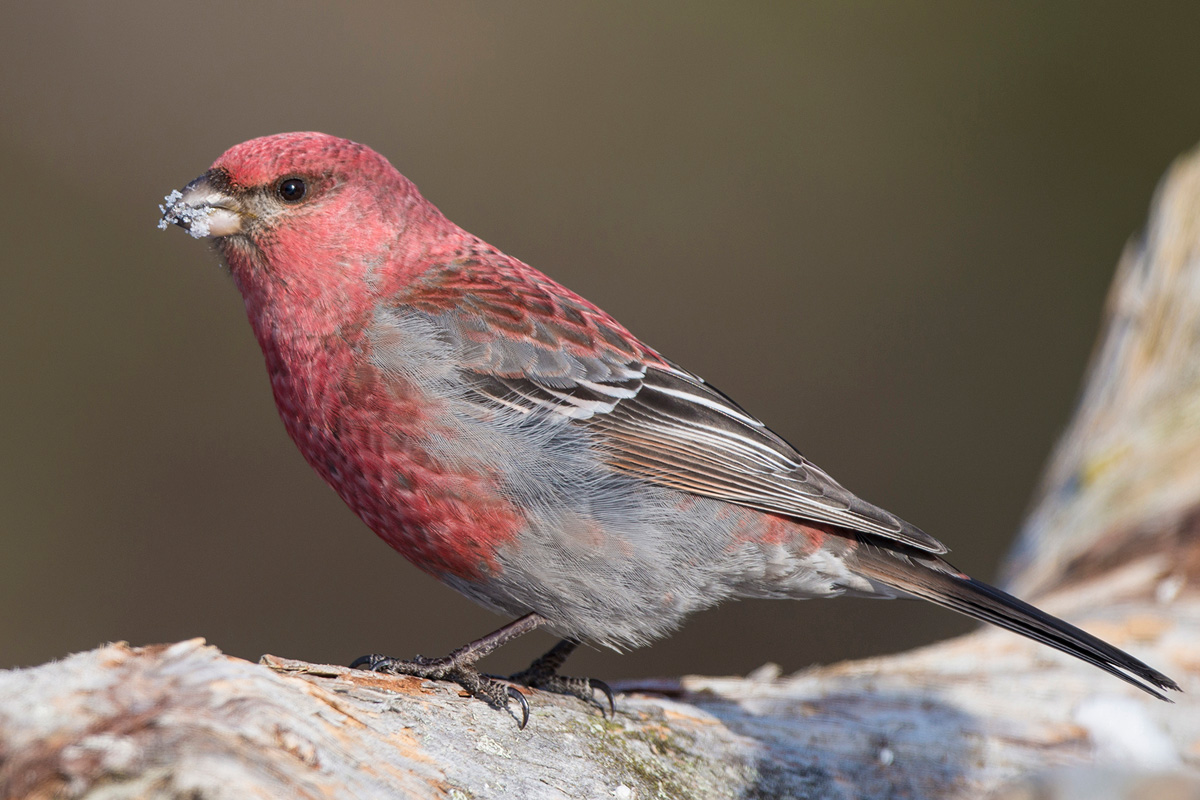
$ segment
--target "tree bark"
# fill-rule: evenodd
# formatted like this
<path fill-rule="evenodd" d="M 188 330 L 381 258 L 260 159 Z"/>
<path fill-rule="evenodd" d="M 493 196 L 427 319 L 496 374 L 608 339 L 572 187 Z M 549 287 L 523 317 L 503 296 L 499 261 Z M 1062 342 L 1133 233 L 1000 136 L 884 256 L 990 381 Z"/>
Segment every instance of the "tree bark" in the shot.
<path fill-rule="evenodd" d="M 538 693 L 528 728 L 478 702 L 465 702 L 454 686 L 264 656 L 259 665 L 224 655 L 201 639 L 145 648 L 114 644 L 31 669 L 0 672 L 0 797 L 251 797 L 620 798 L 759 798 L 1200 797 L 1200 591 L 1200 155 L 1193 153 L 1172 167 L 1158 192 L 1146 233 L 1125 250 L 1108 303 L 1107 316 L 1075 417 L 1056 449 L 1008 569 L 1009 588 L 1132 653 L 1180 681 L 1186 692 L 1173 705 L 1156 701 L 1079 662 L 1003 631 L 989 629 L 905 654 L 837 664 L 782 678 L 770 665 L 743 679 L 694 677 L 621 687 L 614 720 L 576 700 Z"/>

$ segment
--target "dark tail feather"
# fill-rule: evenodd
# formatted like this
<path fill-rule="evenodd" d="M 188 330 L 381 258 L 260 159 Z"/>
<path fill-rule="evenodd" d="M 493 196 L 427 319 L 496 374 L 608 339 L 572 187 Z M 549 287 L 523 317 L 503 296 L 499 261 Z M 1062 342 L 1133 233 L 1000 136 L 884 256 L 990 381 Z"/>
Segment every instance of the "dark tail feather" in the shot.
<path fill-rule="evenodd" d="M 1162 700 L 1171 701 L 1157 689 L 1181 691 L 1176 682 L 1125 652 L 1082 630 L 994 587 L 959 573 L 940 559 L 924 554 L 892 551 L 860 540 L 858 555 L 862 572 L 869 577 L 914 596 L 1025 636 L 1083 660 Z"/>

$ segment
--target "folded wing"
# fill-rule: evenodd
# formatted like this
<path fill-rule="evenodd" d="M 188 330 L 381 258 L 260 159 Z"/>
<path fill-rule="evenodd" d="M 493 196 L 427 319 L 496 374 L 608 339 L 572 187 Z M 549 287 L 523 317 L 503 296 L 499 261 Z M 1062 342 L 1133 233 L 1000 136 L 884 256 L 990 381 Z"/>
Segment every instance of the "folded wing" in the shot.
<path fill-rule="evenodd" d="M 497 404 L 525 413 L 554 413 L 591 429 L 611 466 L 656 484 L 765 511 L 834 525 L 908 545 L 936 555 L 948 551 L 942 543 L 892 514 L 856 497 L 741 407 L 698 377 L 668 362 L 640 342 L 608 315 L 515 260 L 499 282 L 494 271 L 476 276 L 468 264 L 439 273 L 437 285 L 404 299 L 407 305 L 429 314 L 460 354 L 471 389 L 481 403 Z"/>

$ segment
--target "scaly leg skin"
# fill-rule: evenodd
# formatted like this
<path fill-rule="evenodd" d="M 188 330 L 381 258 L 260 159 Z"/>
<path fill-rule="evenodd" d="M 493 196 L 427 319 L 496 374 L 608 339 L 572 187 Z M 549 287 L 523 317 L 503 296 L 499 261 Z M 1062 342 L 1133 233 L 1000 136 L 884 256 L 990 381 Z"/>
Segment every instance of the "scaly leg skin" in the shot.
<path fill-rule="evenodd" d="M 509 676 L 508 681 L 539 690 L 576 697 L 591 705 L 598 707 L 603 715 L 611 717 L 615 715 L 614 695 L 608 684 L 598 679 L 561 676 L 557 671 L 566 659 L 578 646 L 580 642 L 570 639 L 563 639 L 545 654 L 537 659 L 525 670 Z M 601 692 L 607 700 L 607 711 L 604 704 L 596 699 L 596 691 Z"/>
<path fill-rule="evenodd" d="M 388 674 L 407 675 L 432 680 L 446 680 L 455 682 L 474 697 L 483 701 L 494 708 L 511 711 L 509 701 L 516 700 L 520 709 L 519 728 L 523 729 L 529 720 L 529 704 L 520 691 L 478 671 L 474 666 L 476 662 L 506 643 L 538 627 L 545 620 L 536 613 L 530 613 L 495 631 L 454 651 L 445 657 L 433 659 L 417 655 L 411 662 L 376 654 L 366 655 L 355 660 L 349 667 Z"/>

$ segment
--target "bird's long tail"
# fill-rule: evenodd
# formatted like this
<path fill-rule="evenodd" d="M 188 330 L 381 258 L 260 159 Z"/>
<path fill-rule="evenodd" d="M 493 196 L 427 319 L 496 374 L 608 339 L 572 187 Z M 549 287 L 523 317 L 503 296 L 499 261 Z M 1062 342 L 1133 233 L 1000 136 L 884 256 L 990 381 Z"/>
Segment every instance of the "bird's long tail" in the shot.
<path fill-rule="evenodd" d="M 861 540 L 858 550 L 858 567 L 866 576 L 908 594 L 1017 633 L 1076 657 L 1095 666 L 1160 699 L 1169 701 L 1158 689 L 1180 691 L 1176 682 L 1125 652 L 1086 632 L 998 589 L 959 572 L 936 556 L 907 549 L 897 550 Z"/>

